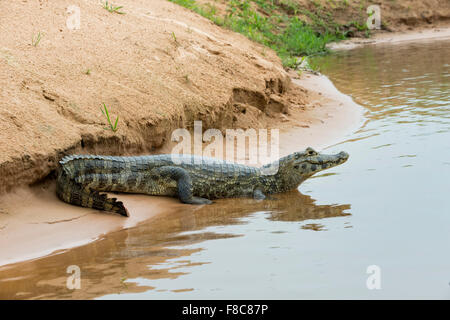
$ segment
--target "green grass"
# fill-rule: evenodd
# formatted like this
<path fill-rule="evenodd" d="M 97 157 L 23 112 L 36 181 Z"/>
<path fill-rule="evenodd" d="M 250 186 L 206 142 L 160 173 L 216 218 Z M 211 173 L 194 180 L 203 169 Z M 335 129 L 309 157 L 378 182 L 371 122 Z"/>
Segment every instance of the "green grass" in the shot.
<path fill-rule="evenodd" d="M 35 37 L 34 35 L 32 38 L 32 45 L 35 47 L 39 44 L 42 38 L 42 35 L 44 35 L 40 32 L 38 32 Z"/>
<path fill-rule="evenodd" d="M 122 6 L 115 6 L 111 4 L 107 1 L 103 4 L 103 8 L 110 12 L 110 13 L 125 14 L 124 12 L 120 11 L 118 11 L 124 7 Z"/>
<path fill-rule="evenodd" d="M 262 44 L 275 50 L 280 57 L 284 66 L 294 68 L 298 66 L 298 57 L 327 52 L 326 45 L 327 43 L 345 38 L 345 33 L 338 24 L 333 21 L 330 13 L 319 11 L 311 12 L 299 7 L 293 0 L 230 0 L 228 4 L 228 13 L 224 16 L 218 16 L 215 6 L 209 5 L 200 5 L 194 0 L 168 0 L 190 9 L 220 25 L 242 34 L 254 41 Z M 308 24 L 296 17 L 300 13 L 308 17 L 312 22 Z"/>
<path fill-rule="evenodd" d="M 114 132 L 116 132 L 118 128 L 118 123 L 119 117 L 118 115 L 115 121 L 114 125 L 112 124 L 107 107 L 106 106 L 104 102 L 103 104 L 103 110 L 101 107 L 100 109 L 102 113 L 106 118 L 109 125 L 109 128 L 104 128 L 108 130 L 109 129 L 113 131 Z"/>
<path fill-rule="evenodd" d="M 178 46 L 179 44 L 177 40 L 177 38 L 174 32 L 171 33 L 173 34 L 171 34 L 175 44 Z"/>
<path fill-rule="evenodd" d="M 218 25 L 222 26 L 223 24 L 223 18 L 217 15 L 215 6 L 209 4 L 201 6 L 197 4 L 195 0 L 167 0 L 176 3 L 193 11 L 207 18 L 212 21 Z"/>

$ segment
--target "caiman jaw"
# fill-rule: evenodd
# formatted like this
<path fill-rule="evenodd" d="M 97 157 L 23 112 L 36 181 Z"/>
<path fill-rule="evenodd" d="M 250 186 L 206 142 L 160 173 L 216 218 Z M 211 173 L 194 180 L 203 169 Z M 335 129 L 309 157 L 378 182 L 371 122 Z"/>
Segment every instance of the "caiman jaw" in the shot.
<path fill-rule="evenodd" d="M 299 166 L 301 169 L 303 175 L 309 176 L 323 170 L 328 169 L 346 162 L 349 156 L 346 152 L 341 152 L 337 154 L 332 155 L 320 154 L 316 152 L 309 147 L 306 152 L 310 152 L 311 155 L 309 155 L 303 158 Z"/>
<path fill-rule="evenodd" d="M 346 162 L 349 157 L 347 153 L 343 151 L 335 155 L 324 155 L 318 154 L 320 155 L 312 157 L 307 161 L 311 164 L 311 168 L 313 172 L 314 170 L 313 166 L 316 166 L 316 169 L 318 169 L 322 170 L 336 166 L 345 162 Z"/>

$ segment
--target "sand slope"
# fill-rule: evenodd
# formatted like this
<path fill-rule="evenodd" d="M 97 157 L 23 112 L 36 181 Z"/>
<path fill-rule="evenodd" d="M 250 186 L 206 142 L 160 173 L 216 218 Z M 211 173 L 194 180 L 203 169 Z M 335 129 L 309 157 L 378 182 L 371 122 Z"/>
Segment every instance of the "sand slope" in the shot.
<path fill-rule="evenodd" d="M 19 185 L 26 185 L 42 179 L 55 169 L 61 156 L 68 153 L 136 154 L 153 152 L 166 142 L 174 128 L 192 126 L 193 120 L 203 120 L 203 129 L 263 126 L 283 112 L 287 113 L 291 103 L 301 107 L 305 100 L 305 93 L 292 85 L 278 58 L 272 51 L 250 41 L 238 34 L 222 29 L 211 22 L 181 7 L 164 0 L 140 1 L 121 0 L 123 15 L 107 12 L 98 1 L 84 0 L 18 1 L 0 3 L 0 28 L 2 35 L 0 46 L 0 118 L 2 129 L 0 135 L 0 194 Z M 114 121 L 118 114 L 119 118 L 117 133 L 106 129 L 106 120 L 99 109 L 103 102 L 107 105 Z M 80 29 L 69 30 L 67 23 L 74 15 L 73 5 L 77 5 L 80 13 Z M 42 38 L 35 47 L 31 41 L 41 31 Z"/>

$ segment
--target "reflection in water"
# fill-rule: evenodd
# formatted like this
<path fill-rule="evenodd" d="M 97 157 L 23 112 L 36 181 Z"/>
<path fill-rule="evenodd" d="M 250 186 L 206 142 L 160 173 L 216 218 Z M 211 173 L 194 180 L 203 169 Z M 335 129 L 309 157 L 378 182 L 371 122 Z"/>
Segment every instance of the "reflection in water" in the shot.
<path fill-rule="evenodd" d="M 189 268 L 209 263 L 208 261 L 191 261 L 190 255 L 206 249 L 200 248 L 189 248 L 194 244 L 210 240 L 245 236 L 237 233 L 220 233 L 216 227 L 250 223 L 243 219 L 253 213 L 265 214 L 266 219 L 275 221 L 298 222 L 309 220 L 347 216 L 346 210 L 350 209 L 350 205 L 316 205 L 311 197 L 295 191 L 277 195 L 273 199 L 261 201 L 250 199 L 219 200 L 214 204 L 189 211 L 185 210 L 157 217 L 149 222 L 130 229 L 109 234 L 103 239 L 87 245 L 69 250 L 41 259 L 0 268 L 0 298 L 5 299 L 31 298 L 35 299 L 68 298 L 80 299 L 93 298 L 112 293 L 117 294 L 129 292 L 137 293 L 152 290 L 159 291 L 158 286 L 137 285 L 132 279 L 141 278 L 150 280 L 165 279 L 175 279 L 189 273 Z M 73 263 L 81 268 L 82 290 L 70 290 L 66 288 L 67 277 L 66 268 Z M 323 226 L 315 228 L 308 227 L 316 224 L 307 224 L 301 228 L 316 230 L 323 230 Z M 185 292 L 193 289 L 176 289 L 174 292 Z M 176 258 L 176 263 L 171 261 Z"/>
<path fill-rule="evenodd" d="M 312 224 L 307 224 L 302 226 L 302 229 L 307 229 L 317 231 L 321 231 L 326 230 L 328 229 L 325 229 L 324 225 L 320 224 L 310 223 Z"/>

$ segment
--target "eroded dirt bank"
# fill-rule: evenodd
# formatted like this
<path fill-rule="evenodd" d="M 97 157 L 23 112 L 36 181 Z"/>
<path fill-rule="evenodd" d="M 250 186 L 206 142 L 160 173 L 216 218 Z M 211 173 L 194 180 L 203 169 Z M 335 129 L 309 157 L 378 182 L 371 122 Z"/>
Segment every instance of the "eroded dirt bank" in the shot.
<path fill-rule="evenodd" d="M 0 46 L 0 118 L 2 123 L 0 165 L 0 194 L 17 186 L 30 184 L 45 177 L 56 168 L 58 160 L 65 154 L 75 153 L 133 154 L 153 152 L 165 144 L 173 129 L 192 126 L 193 120 L 202 120 L 204 128 L 227 128 L 261 126 L 287 112 L 291 106 L 303 108 L 307 102 L 306 93 L 292 85 L 277 56 L 272 52 L 238 34 L 222 29 L 211 22 L 181 7 L 164 0 L 142 1 L 120 1 L 124 14 L 110 13 L 96 1 L 57 1 L 1 2 L 0 7 L 0 28 L 3 34 Z M 119 116 L 117 132 L 107 130 L 106 118 L 99 109 L 103 102 L 108 108 L 113 122 Z M 79 8 L 80 29 L 70 29 L 67 24 L 75 13 L 74 4 Z"/>

